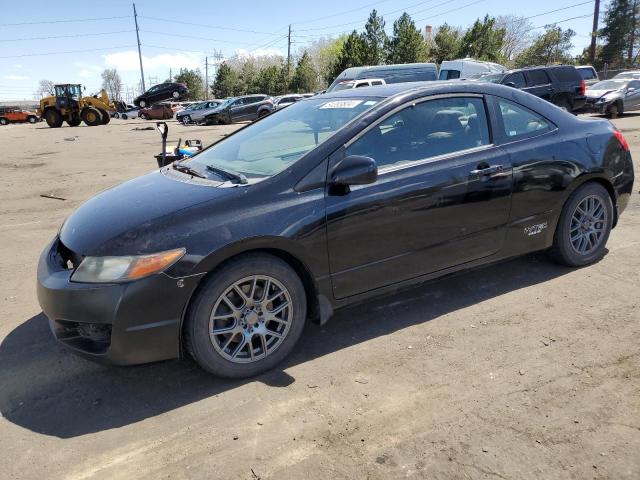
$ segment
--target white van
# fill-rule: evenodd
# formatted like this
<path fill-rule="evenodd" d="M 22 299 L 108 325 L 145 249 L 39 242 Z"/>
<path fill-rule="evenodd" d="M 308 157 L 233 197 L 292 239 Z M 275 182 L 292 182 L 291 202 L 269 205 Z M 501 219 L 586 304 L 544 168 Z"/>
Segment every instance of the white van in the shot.
<path fill-rule="evenodd" d="M 498 73 L 502 73 L 506 70 L 504 66 L 495 63 L 477 60 L 470 58 L 466 58 L 450 61 L 443 61 L 440 67 L 439 80 L 462 79 L 477 77 L 481 75 Z"/>

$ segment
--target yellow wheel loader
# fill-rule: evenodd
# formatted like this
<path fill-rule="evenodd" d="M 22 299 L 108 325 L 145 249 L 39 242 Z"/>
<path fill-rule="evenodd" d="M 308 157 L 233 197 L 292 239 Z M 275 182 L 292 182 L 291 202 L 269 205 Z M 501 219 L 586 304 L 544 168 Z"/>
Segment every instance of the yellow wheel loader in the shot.
<path fill-rule="evenodd" d="M 116 109 L 110 102 L 106 92 L 102 90 L 101 95 L 82 97 L 82 86 L 78 84 L 61 84 L 54 87 L 55 95 L 41 99 L 39 108 L 37 113 L 43 118 L 51 128 L 60 128 L 65 121 L 72 127 L 78 126 L 82 122 L 89 126 L 95 126 L 110 123 L 110 113 Z"/>

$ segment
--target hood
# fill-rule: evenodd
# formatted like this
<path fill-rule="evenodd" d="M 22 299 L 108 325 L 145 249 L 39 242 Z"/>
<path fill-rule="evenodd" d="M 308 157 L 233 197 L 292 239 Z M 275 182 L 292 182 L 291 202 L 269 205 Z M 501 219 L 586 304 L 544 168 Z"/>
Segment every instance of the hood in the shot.
<path fill-rule="evenodd" d="M 83 204 L 67 218 L 60 231 L 60 238 L 63 244 L 76 253 L 83 255 L 117 255 L 150 253 L 179 247 L 181 230 L 179 224 L 205 204 L 234 195 L 236 188 L 219 188 L 221 183 L 189 181 L 189 176 L 170 170 L 170 175 L 180 176 L 181 181 L 170 178 L 159 170 L 116 186 L 97 195 Z"/>
<path fill-rule="evenodd" d="M 599 98 L 613 93 L 617 94 L 617 93 L 621 92 L 621 89 L 598 90 L 591 89 L 587 89 L 585 93 L 585 95 L 589 98 Z"/>

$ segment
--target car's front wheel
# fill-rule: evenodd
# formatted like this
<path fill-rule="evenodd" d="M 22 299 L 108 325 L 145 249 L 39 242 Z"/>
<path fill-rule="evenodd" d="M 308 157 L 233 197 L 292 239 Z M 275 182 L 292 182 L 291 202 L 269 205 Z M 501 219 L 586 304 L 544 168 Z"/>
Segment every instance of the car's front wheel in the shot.
<path fill-rule="evenodd" d="M 590 182 L 581 186 L 569 197 L 562 211 L 556 231 L 551 252 L 554 258 L 560 263 L 573 267 L 579 267 L 591 264 L 601 259 L 613 224 L 614 208 L 610 195 L 604 187 L 597 183 Z"/>
<path fill-rule="evenodd" d="M 181 120 L 184 125 L 191 123 L 191 117 L 188 115 L 186 115 L 182 117 Z"/>
<path fill-rule="evenodd" d="M 220 377 L 239 378 L 254 376 L 272 368 L 286 357 L 298 340 L 304 327 L 307 309 L 305 290 L 299 277 L 289 265 L 277 257 L 266 254 L 247 254 L 230 261 L 205 280 L 190 304 L 184 331 L 186 348 L 202 368 Z"/>
<path fill-rule="evenodd" d="M 178 99 L 180 96 L 180 95 L 179 91 L 174 91 L 172 94 L 172 95 L 174 99 Z"/>

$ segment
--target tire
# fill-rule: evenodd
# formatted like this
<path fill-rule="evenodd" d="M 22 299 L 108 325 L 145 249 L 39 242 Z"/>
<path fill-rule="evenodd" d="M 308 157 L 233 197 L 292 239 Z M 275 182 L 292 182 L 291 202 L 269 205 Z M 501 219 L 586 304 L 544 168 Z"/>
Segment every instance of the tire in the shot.
<path fill-rule="evenodd" d="M 263 117 L 271 113 L 265 110 L 260 110 L 262 111 L 258 112 L 258 116 L 257 117 L 258 119 Z"/>
<path fill-rule="evenodd" d="M 1 117 L 0 120 L 0 125 L 7 125 L 9 123 L 7 119 L 3 117 Z"/>
<path fill-rule="evenodd" d="M 102 124 L 105 125 L 109 123 L 111 118 L 109 112 L 103 109 L 99 109 L 100 113 L 102 116 Z"/>
<path fill-rule="evenodd" d="M 186 125 L 190 123 L 191 123 L 191 119 L 190 115 L 186 115 L 181 118 L 181 124 L 182 122 L 185 126 Z"/>
<path fill-rule="evenodd" d="M 614 213 L 612 201 L 608 191 L 600 184 L 593 182 L 587 182 L 574 191 L 564 205 L 555 234 L 553 246 L 550 253 L 556 262 L 572 267 L 582 267 L 596 262 L 602 258 L 612 228 Z M 579 207 L 583 210 L 588 210 L 589 201 L 594 201 L 593 205 L 600 205 L 592 212 L 591 218 L 598 217 L 597 221 L 591 222 L 586 215 L 581 221 Z M 591 243 L 595 244 L 592 249 L 581 252 L 582 241 L 580 237 L 589 239 L 584 241 L 586 248 Z M 594 231 L 599 229 L 600 235 Z"/>
<path fill-rule="evenodd" d="M 62 126 L 63 120 L 60 112 L 54 109 L 50 109 L 45 112 L 44 116 L 47 123 L 49 127 L 54 128 L 58 128 Z"/>
<path fill-rule="evenodd" d="M 203 281 L 189 306 L 184 329 L 185 348 L 202 368 L 217 376 L 229 378 L 244 378 L 254 376 L 273 368 L 289 354 L 301 336 L 305 323 L 307 310 L 305 290 L 299 277 L 286 262 L 276 257 L 268 254 L 246 254 L 230 261 Z M 276 310 L 283 307 L 276 315 L 283 315 L 287 320 L 269 320 L 269 310 Z M 240 307 L 234 314 L 223 297 Z M 232 287 L 239 283 L 244 293 L 245 300 Z M 216 329 L 233 328 L 233 332 L 214 334 Z M 268 299 L 271 295 L 271 303 L 259 302 L 260 298 L 265 298 L 265 285 Z M 267 333 L 280 328 L 281 338 Z M 248 297 L 256 300 L 252 307 L 250 302 Z M 214 313 L 218 313 L 219 319 L 212 319 Z M 251 358 L 250 349 L 253 355 L 263 358 Z M 286 299 L 288 306 L 283 306 Z"/>
<path fill-rule="evenodd" d="M 613 119 L 618 118 L 618 117 L 623 115 L 624 111 L 623 103 L 619 102 L 615 102 L 608 107 L 606 112 L 606 116 Z"/>
<path fill-rule="evenodd" d="M 103 121 L 102 116 L 99 110 L 93 107 L 87 107 L 82 110 L 81 115 L 82 120 L 86 125 L 91 126 L 96 126 L 101 125 Z"/>
<path fill-rule="evenodd" d="M 146 107 L 147 104 L 146 101 L 147 100 L 141 99 L 138 104 L 138 106 L 142 108 Z"/>
<path fill-rule="evenodd" d="M 124 114 L 121 114 L 121 118 L 125 120 L 128 119 L 128 115 L 126 113 L 122 113 Z"/>
<path fill-rule="evenodd" d="M 35 124 L 37 122 L 37 118 L 33 116 L 29 116 L 28 118 L 28 122 L 32 124 Z"/>
<path fill-rule="evenodd" d="M 79 116 L 75 116 L 68 120 L 67 119 L 67 124 L 71 127 L 75 127 L 79 126 L 82 120 L 81 119 Z"/>
<path fill-rule="evenodd" d="M 178 91 L 174 91 L 172 94 L 172 96 L 174 99 L 178 99 L 180 97 L 180 93 Z"/>

